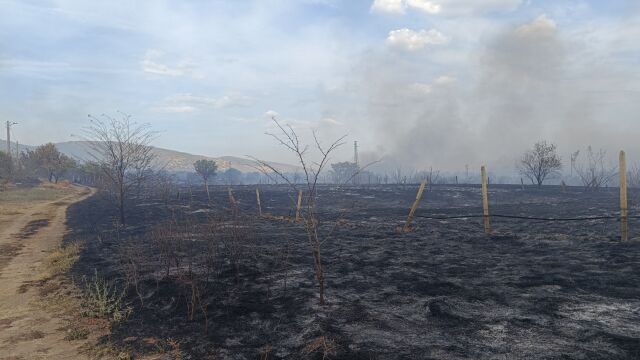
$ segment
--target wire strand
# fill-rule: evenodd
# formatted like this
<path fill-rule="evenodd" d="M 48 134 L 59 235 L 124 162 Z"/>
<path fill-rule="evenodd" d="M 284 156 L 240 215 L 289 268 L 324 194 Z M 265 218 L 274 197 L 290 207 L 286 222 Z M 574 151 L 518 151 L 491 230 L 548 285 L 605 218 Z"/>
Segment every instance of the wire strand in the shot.
<path fill-rule="evenodd" d="M 620 219 L 620 216 L 599 216 L 583 217 L 561 218 L 536 217 L 526 216 L 508 215 L 500 214 L 492 214 L 488 216 L 491 218 L 498 218 L 521 219 L 525 220 L 548 221 L 586 221 L 595 220 L 616 219 Z M 442 216 L 420 215 L 415 215 L 416 218 L 439 220 L 459 219 L 474 218 L 483 218 L 485 215 L 478 215 L 474 214 L 472 215 Z M 627 216 L 627 219 L 639 219 L 640 216 Z"/>

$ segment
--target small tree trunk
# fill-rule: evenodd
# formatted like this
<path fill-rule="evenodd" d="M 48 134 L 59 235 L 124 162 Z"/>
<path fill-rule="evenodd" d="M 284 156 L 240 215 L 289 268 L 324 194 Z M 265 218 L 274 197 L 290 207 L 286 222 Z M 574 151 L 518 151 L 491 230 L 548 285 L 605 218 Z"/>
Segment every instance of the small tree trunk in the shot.
<path fill-rule="evenodd" d="M 208 182 L 205 178 L 204 183 L 204 184 L 206 191 L 208 199 L 209 204 L 211 201 L 209 189 L 208 184 Z"/>
<path fill-rule="evenodd" d="M 316 247 L 313 252 L 315 264 L 315 268 L 316 276 L 318 282 L 319 288 L 319 301 L 320 305 L 325 305 L 324 298 L 324 286 L 325 288 L 324 279 L 324 272 L 322 266 L 321 257 L 319 247 Z"/>
<path fill-rule="evenodd" d="M 124 199 L 124 190 L 121 185 L 119 195 L 119 207 L 120 219 L 121 225 L 125 226 L 125 218 Z"/>

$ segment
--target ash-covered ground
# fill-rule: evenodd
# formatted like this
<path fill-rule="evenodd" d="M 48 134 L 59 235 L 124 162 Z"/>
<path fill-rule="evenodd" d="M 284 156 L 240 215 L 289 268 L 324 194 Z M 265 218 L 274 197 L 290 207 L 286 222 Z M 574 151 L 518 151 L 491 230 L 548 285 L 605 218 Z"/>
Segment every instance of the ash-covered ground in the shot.
<path fill-rule="evenodd" d="M 74 272 L 91 276 L 95 269 L 127 291 L 126 302 L 134 309 L 131 317 L 114 325 L 110 341 L 135 355 L 163 353 L 162 345 L 171 339 L 185 358 L 274 359 L 322 358 L 351 359 L 633 359 L 640 358 L 640 239 L 640 220 L 629 219 L 630 241 L 622 243 L 617 220 L 546 222 L 529 220 L 492 218 L 493 235 L 485 236 L 480 218 L 429 220 L 419 216 L 481 215 L 480 186 L 436 186 L 426 191 L 414 223 L 416 231 L 402 234 L 395 229 L 402 225 L 416 194 L 418 185 L 363 187 L 321 187 L 319 191 L 320 228 L 323 236 L 322 256 L 326 277 L 327 304 L 320 307 L 310 247 L 302 224 L 275 219 L 258 218 L 254 186 L 233 187 L 240 210 L 236 218 L 230 214 L 227 187 L 212 188 L 212 205 L 207 204 L 205 192 L 185 189 L 165 200 L 151 199 L 130 205 L 130 223 L 118 233 L 113 225 L 114 205 L 99 195 L 71 207 L 69 225 L 73 229 L 67 240 L 82 239 L 87 245 Z M 616 216 L 618 211 L 618 189 L 585 192 L 581 188 L 527 187 L 494 185 L 489 190 L 491 213 L 545 217 Z M 171 218 L 177 225 L 184 221 L 189 243 L 174 252 L 182 261 L 172 265 L 157 244 L 157 227 Z M 294 215 L 295 193 L 284 186 L 261 186 L 263 212 L 278 216 Z M 630 192 L 630 215 L 639 214 L 639 192 Z M 136 292 L 128 269 L 134 262 L 139 286 Z M 193 302 L 194 282 L 197 286 L 198 302 Z M 190 319 L 190 305 L 198 308 Z M 186 276 L 186 258 L 190 266 Z"/>

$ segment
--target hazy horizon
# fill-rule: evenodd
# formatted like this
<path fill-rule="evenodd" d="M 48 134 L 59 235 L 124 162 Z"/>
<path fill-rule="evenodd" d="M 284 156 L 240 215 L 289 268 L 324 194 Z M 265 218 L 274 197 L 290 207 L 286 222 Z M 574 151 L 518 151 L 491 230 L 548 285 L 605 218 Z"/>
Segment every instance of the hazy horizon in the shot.
<path fill-rule="evenodd" d="M 459 172 L 485 164 L 496 171 L 510 172 L 519 155 L 539 139 L 555 142 L 567 166 L 570 152 L 590 146 L 606 149 L 613 160 L 621 148 L 627 151 L 629 163 L 640 163 L 640 120 L 640 73 L 640 5 L 635 1 L 419 0 L 334 1 L 330 0 L 274 1 L 154 2 L 0 1 L 0 82 L 0 121 L 16 121 L 11 139 L 32 145 L 79 140 L 71 136 L 88 123 L 87 115 L 127 113 L 137 122 L 148 123 L 160 133 L 153 145 L 188 153 L 218 157 L 252 155 L 284 163 L 295 163 L 295 159 L 264 133 L 272 130 L 271 115 L 292 126 L 308 141 L 314 128 L 326 142 L 348 133 L 347 143 L 334 157 L 334 161 L 352 160 L 352 141 L 358 140 L 362 162 L 384 158 L 391 164 L 420 170 L 431 168 Z"/>

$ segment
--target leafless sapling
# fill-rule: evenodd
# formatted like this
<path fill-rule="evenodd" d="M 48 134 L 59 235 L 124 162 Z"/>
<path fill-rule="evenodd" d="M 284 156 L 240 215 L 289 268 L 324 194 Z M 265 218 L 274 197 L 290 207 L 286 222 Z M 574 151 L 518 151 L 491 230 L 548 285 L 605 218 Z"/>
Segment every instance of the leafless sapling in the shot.
<path fill-rule="evenodd" d="M 143 177 L 148 176 L 155 156 L 151 143 L 156 134 L 147 124 L 137 124 L 131 121 L 131 116 L 120 112 L 120 118 L 115 118 L 104 114 L 99 117 L 89 115 L 90 125 L 84 128 L 83 137 L 89 149 L 89 154 L 98 165 L 107 180 L 112 187 L 116 197 L 119 213 L 119 219 L 122 224 L 126 224 L 125 207 L 126 201 L 132 188 L 141 182 Z"/>
<path fill-rule="evenodd" d="M 321 247 L 323 240 L 319 232 L 319 221 L 317 205 L 317 190 L 320 174 L 325 168 L 333 152 L 344 144 L 345 135 L 339 138 L 326 147 L 321 144 L 315 131 L 313 133 L 314 145 L 318 153 L 319 161 L 314 162 L 308 158 L 309 146 L 302 144 L 295 130 L 289 125 L 283 125 L 274 118 L 272 118 L 278 132 L 277 134 L 267 133 L 267 135 L 272 136 L 277 142 L 295 155 L 302 170 L 303 176 L 303 187 L 306 187 L 305 192 L 304 210 L 301 215 L 313 257 L 313 267 L 315 276 L 319 289 L 319 301 L 322 306 L 325 302 L 325 273 L 322 260 Z M 252 157 L 258 164 L 258 168 L 270 177 L 283 179 L 297 194 L 299 188 L 284 173 L 268 162 Z"/>
<path fill-rule="evenodd" d="M 607 185 L 617 174 L 617 167 L 613 165 L 607 165 L 606 160 L 606 150 L 601 149 L 597 152 L 593 150 L 591 146 L 588 146 L 584 160 L 580 161 L 579 155 L 576 155 L 574 165 L 574 169 L 581 181 L 585 189 L 595 191 Z"/>

